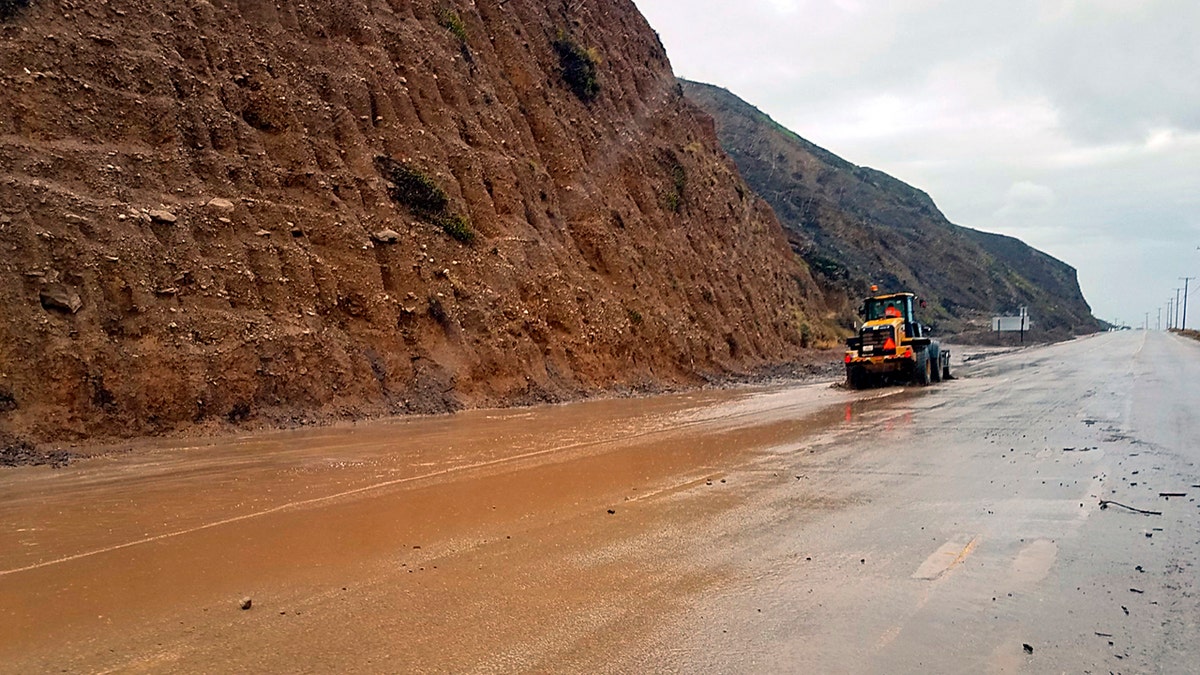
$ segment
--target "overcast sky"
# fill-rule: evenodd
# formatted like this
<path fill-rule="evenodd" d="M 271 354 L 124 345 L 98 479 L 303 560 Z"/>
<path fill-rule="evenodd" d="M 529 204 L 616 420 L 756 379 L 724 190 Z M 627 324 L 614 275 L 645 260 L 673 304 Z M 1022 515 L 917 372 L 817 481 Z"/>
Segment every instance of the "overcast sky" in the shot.
<path fill-rule="evenodd" d="M 1140 325 L 1149 311 L 1151 329 L 1183 276 L 1200 275 L 1200 4 L 1192 0 L 710 0 L 634 0 L 661 37 L 678 75 L 727 88 L 802 136 L 856 164 L 877 168 L 928 192 L 952 223 L 1015 236 L 1077 268 L 1084 295 L 1098 317 Z M 1200 327 L 1200 294 L 1188 306 L 1188 327 Z"/>

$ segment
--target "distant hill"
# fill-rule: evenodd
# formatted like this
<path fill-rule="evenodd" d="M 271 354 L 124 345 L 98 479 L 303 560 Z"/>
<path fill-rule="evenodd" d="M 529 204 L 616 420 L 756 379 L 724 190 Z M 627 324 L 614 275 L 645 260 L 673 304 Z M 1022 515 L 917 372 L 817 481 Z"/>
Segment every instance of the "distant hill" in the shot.
<path fill-rule="evenodd" d="M 931 318 L 941 333 L 986 333 L 992 314 L 1015 312 L 1020 305 L 1028 306 L 1041 334 L 1052 337 L 1093 332 L 1100 328 L 1079 288 L 1074 268 L 1014 238 L 972 230 L 949 222 L 926 193 L 875 169 L 857 166 L 801 138 L 737 96 L 719 87 L 681 80 L 685 95 L 713 116 L 721 144 L 733 158 L 749 185 L 771 204 L 788 233 L 791 246 L 820 278 L 843 287 L 852 297 L 865 294 L 872 282 L 885 290 L 912 290 L 927 300 Z"/>

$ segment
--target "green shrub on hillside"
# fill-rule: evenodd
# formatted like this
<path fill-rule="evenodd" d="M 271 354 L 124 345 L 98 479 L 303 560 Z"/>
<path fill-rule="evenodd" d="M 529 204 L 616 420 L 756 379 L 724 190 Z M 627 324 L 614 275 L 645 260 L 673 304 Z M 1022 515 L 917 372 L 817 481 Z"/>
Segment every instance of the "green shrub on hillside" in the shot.
<path fill-rule="evenodd" d="M 465 24 L 460 15 L 454 10 L 450 8 L 444 8 L 439 14 L 439 24 L 448 30 L 458 38 L 461 42 L 466 43 L 468 38 Z"/>
<path fill-rule="evenodd" d="M 559 57 L 562 77 L 578 98 L 585 102 L 591 102 L 601 90 L 598 78 L 598 69 L 599 59 L 595 50 L 585 49 L 561 30 L 552 44 Z"/>
<path fill-rule="evenodd" d="M 448 196 L 433 180 L 418 169 L 406 163 L 397 161 L 385 156 L 376 157 L 376 166 L 387 180 L 391 182 L 388 192 L 392 199 L 408 207 L 420 216 L 429 217 L 442 215 L 448 203 Z"/>
<path fill-rule="evenodd" d="M 670 182 L 662 194 L 662 204 L 665 209 L 672 212 L 679 213 L 684 206 L 687 183 L 687 171 L 674 154 L 666 151 L 660 159 L 661 164 L 667 169 Z"/>
<path fill-rule="evenodd" d="M 417 168 L 386 156 L 378 156 L 375 160 L 376 167 L 391 184 L 387 191 L 391 198 L 411 210 L 413 214 L 430 223 L 437 225 L 448 235 L 460 242 L 469 245 L 475 241 L 476 235 L 467 217 L 449 212 L 449 197 L 435 181 Z"/>
<path fill-rule="evenodd" d="M 448 235 L 462 243 L 470 245 L 474 242 L 476 236 L 469 220 L 463 216 L 454 214 L 442 217 L 438 220 L 438 224 L 443 230 Z"/>

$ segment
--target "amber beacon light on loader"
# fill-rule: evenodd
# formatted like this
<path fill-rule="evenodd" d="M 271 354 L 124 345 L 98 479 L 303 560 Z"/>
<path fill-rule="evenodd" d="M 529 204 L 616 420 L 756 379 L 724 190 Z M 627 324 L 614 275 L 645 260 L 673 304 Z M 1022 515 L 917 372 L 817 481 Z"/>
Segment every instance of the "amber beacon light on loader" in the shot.
<path fill-rule="evenodd" d="M 846 340 L 848 349 L 844 358 L 848 386 L 858 389 L 879 383 L 900 381 L 926 385 L 950 378 L 950 352 L 929 336 L 929 328 L 915 321 L 914 304 L 925 305 L 913 293 L 904 292 L 878 295 L 866 299 L 861 309 L 863 323 L 857 335 Z M 877 292 L 877 288 L 872 286 L 872 292 Z"/>

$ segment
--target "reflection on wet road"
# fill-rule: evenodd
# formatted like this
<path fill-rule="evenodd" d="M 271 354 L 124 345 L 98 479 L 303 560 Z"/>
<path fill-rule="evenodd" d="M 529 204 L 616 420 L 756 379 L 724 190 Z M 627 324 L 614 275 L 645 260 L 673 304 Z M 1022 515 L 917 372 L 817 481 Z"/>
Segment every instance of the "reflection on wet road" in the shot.
<path fill-rule="evenodd" d="M 543 671 L 890 672 L 1187 671 L 1200 655 L 1194 562 L 1198 548 L 1199 448 L 1200 344 L 1158 333 L 1121 333 L 984 359 L 960 379 L 927 390 L 894 388 L 858 393 L 817 385 L 726 391 L 393 421 L 178 444 L 151 443 L 60 469 L 28 468 L 0 472 L 0 670 L 343 670 L 445 672 Z M 1100 498 L 1161 511 L 1162 517 L 1097 507 Z"/>

